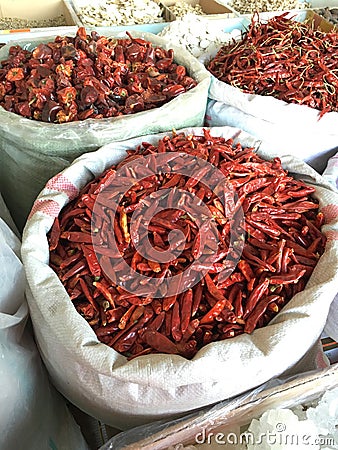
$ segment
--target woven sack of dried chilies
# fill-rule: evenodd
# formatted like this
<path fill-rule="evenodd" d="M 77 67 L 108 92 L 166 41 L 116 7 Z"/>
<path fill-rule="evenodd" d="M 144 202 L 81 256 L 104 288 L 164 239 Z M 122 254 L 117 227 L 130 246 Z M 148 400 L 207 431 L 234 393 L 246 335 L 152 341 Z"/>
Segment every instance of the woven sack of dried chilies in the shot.
<path fill-rule="evenodd" d="M 206 123 L 210 126 L 228 125 L 238 127 L 244 130 L 267 143 L 274 143 L 274 147 L 281 154 L 287 151 L 298 156 L 320 172 L 324 170 L 328 158 L 334 154 L 338 141 L 337 127 L 338 93 L 337 63 L 334 58 L 338 39 L 337 31 L 327 32 L 316 29 L 317 23 L 313 24 L 307 21 L 307 13 L 303 11 L 298 13 L 283 13 L 254 15 L 242 38 L 222 47 L 217 54 L 208 55 L 206 66 L 213 75 L 210 88 L 206 117 Z"/>
<path fill-rule="evenodd" d="M 22 229 L 34 199 L 48 179 L 69 165 L 74 158 L 87 151 L 92 151 L 109 142 L 186 126 L 201 126 L 204 119 L 210 76 L 204 67 L 186 51 L 177 47 L 172 47 L 168 41 L 150 33 L 107 32 L 107 37 L 94 32 L 87 34 L 84 28 L 79 28 L 75 36 L 52 36 L 12 42 L 0 50 L 0 147 L 2 161 L 0 179 L 3 196 L 17 225 Z"/>
<path fill-rule="evenodd" d="M 289 155 L 278 160 L 276 152 L 252 151 L 260 143 L 245 132 L 229 127 L 206 129 L 192 128 L 116 142 L 80 157 L 68 168 L 50 180 L 35 202 L 24 231 L 22 253 L 29 286 L 27 296 L 36 336 L 43 358 L 55 385 L 69 400 L 88 413 L 113 426 L 124 428 L 166 417 L 171 417 L 237 395 L 295 366 L 318 340 L 325 324 L 330 304 L 336 294 L 338 249 L 337 238 L 337 195 L 321 176 L 305 163 Z M 236 190 L 239 199 L 233 204 L 225 188 L 228 181 Z M 157 257 L 143 255 L 148 250 L 160 253 Z M 245 228 L 239 218 L 242 209 L 245 220 Z M 231 222 L 226 219 L 225 207 L 230 212 Z"/>

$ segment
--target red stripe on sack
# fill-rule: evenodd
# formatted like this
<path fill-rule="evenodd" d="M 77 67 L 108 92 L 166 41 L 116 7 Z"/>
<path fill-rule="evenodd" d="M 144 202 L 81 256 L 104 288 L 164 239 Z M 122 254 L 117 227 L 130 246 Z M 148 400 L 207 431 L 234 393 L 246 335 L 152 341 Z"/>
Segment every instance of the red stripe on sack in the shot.
<path fill-rule="evenodd" d="M 325 223 L 327 224 L 334 221 L 338 219 L 338 205 L 333 204 L 329 204 L 321 209 L 321 211 L 324 215 L 325 219 Z"/>
<path fill-rule="evenodd" d="M 338 231 L 331 230 L 330 232 L 329 230 L 326 234 L 327 241 L 333 241 L 338 240 Z"/>
<path fill-rule="evenodd" d="M 35 201 L 28 217 L 28 221 L 32 218 L 35 213 L 40 212 L 52 217 L 57 217 L 61 211 L 61 207 L 56 201 L 49 199 L 50 200 L 46 200 L 40 199 Z"/>
<path fill-rule="evenodd" d="M 62 192 L 66 193 L 66 194 L 70 200 L 74 198 L 78 195 L 79 190 L 78 189 L 65 175 L 61 174 L 58 174 L 52 178 L 47 182 L 46 187 L 47 188 L 51 190 Z"/>

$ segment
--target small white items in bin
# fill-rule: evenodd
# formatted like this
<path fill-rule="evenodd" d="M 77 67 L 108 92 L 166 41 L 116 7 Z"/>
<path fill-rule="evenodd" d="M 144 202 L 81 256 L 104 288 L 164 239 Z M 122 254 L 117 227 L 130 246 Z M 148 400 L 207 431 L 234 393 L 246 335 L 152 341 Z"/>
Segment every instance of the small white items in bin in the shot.
<path fill-rule="evenodd" d="M 223 31 L 224 23 L 213 21 L 195 14 L 190 13 L 181 18 L 169 23 L 158 35 L 167 39 L 173 44 L 183 46 L 194 56 L 198 58 L 207 52 L 216 52 L 221 45 L 233 39 L 237 39 L 241 34 L 240 29 L 236 28 L 229 32 Z"/>
<path fill-rule="evenodd" d="M 167 6 L 171 11 L 176 17 L 176 18 L 183 17 L 187 14 L 204 14 L 202 7 L 197 3 L 196 5 L 192 5 L 183 1 L 177 1 L 176 3 L 171 6 Z"/>
<path fill-rule="evenodd" d="M 247 432 L 253 437 L 252 442 L 248 442 L 245 448 L 249 450 L 258 450 L 259 447 L 262 450 L 280 450 L 288 448 L 288 436 L 295 436 L 295 438 L 299 436 L 314 436 L 318 434 L 317 428 L 314 422 L 310 420 L 299 420 L 298 416 L 290 409 L 270 409 L 263 413 L 263 415 L 259 418 L 254 418 L 251 422 Z M 306 443 L 298 442 L 297 449 L 305 450 Z M 315 445 L 312 449 L 318 450 L 320 447 Z"/>
<path fill-rule="evenodd" d="M 109 0 L 97 2 L 91 2 L 78 0 L 73 2 L 78 15 L 85 26 L 102 26 L 127 25 L 152 23 L 163 22 L 162 9 L 158 3 L 158 2 L 151 0 Z"/>
<path fill-rule="evenodd" d="M 296 9 L 306 9 L 309 5 L 306 1 L 292 0 L 253 0 L 249 1 L 241 0 L 231 0 L 228 5 L 232 10 L 236 11 L 241 14 L 246 14 L 258 12 L 279 11 L 284 11 Z"/>

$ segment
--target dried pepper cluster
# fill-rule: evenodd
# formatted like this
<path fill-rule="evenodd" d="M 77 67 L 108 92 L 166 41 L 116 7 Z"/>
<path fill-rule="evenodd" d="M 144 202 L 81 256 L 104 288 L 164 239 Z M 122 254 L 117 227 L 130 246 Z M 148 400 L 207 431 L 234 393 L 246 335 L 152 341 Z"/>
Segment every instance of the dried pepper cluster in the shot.
<path fill-rule="evenodd" d="M 336 57 L 338 49 L 338 32 L 325 33 L 317 29 L 311 28 L 308 24 L 295 21 L 286 17 L 287 13 L 269 19 L 266 23 L 255 21 L 255 15 L 248 29 L 244 34 L 242 40 L 223 46 L 208 66 L 208 70 L 217 78 L 248 93 L 273 96 L 286 102 L 306 105 L 321 111 L 320 116 L 331 111 L 338 111 L 338 61 Z"/>
<path fill-rule="evenodd" d="M 147 143 L 130 152 L 126 159 L 84 187 L 79 196 L 65 207 L 55 221 L 48 236 L 50 248 L 50 265 L 59 277 L 76 309 L 91 325 L 99 340 L 130 358 L 144 354 L 160 352 L 178 354 L 191 359 L 201 347 L 211 342 L 230 338 L 266 325 L 295 294 L 303 290 L 325 246 L 325 237 L 320 231 L 324 215 L 318 211 L 318 203 L 311 196 L 315 189 L 287 174 L 278 158 L 268 161 L 263 160 L 250 148 L 245 148 L 221 137 L 213 137 L 207 129 L 203 135 L 186 135 L 182 133 L 164 137 L 154 146 Z M 209 270 L 198 283 L 180 294 L 155 298 L 142 295 L 142 287 L 137 280 L 130 280 L 133 293 L 124 289 L 120 283 L 113 283 L 102 267 L 111 267 L 116 281 L 128 281 L 123 266 L 124 261 L 137 272 L 146 275 L 156 281 L 159 291 L 165 278 L 184 272 L 194 260 L 199 261 L 203 230 L 198 230 L 188 202 L 191 194 L 206 205 L 216 224 L 214 239 L 219 240 Z M 142 246 L 146 236 L 154 248 L 165 251 L 169 245 L 169 234 L 174 229 L 182 231 L 184 238 L 184 248 L 179 256 L 164 264 L 145 259 L 136 249 L 136 241 Z M 213 175 L 198 164 L 202 160 L 207 161 L 222 172 L 238 197 L 231 208 L 227 202 L 222 203 L 209 186 Z M 136 219 L 136 230 L 130 226 L 132 214 L 138 212 L 143 200 L 163 189 L 170 192 L 166 199 L 167 208 L 154 215 L 147 229 L 143 230 L 145 220 L 140 211 Z M 181 152 L 197 157 L 196 166 L 190 167 L 192 178 L 172 171 L 185 164 Z M 166 173 L 157 170 L 155 156 L 173 153 Z M 117 202 L 117 195 L 125 181 L 136 177 L 145 177 L 125 193 L 121 201 Z M 233 231 L 238 238 L 243 235 L 242 246 L 231 245 L 230 236 Z M 162 200 L 154 197 L 154 202 L 147 205 L 148 209 L 157 210 Z M 110 244 L 112 233 L 118 243 L 118 250 L 115 254 Z M 115 217 L 111 212 L 111 206 L 115 201 L 118 205 Z M 211 245 L 206 241 L 202 252 L 210 253 Z M 127 166 L 136 159 L 139 163 L 132 171 Z M 244 222 L 238 220 L 239 210 L 243 211 Z M 195 270 L 203 270 L 203 264 L 197 264 Z M 178 200 L 179 190 L 184 190 L 184 195 Z"/>
<path fill-rule="evenodd" d="M 24 117 L 46 122 L 61 123 L 87 119 L 112 117 L 130 114 L 158 107 L 197 85 L 196 81 L 189 77 L 184 66 L 174 64 L 174 51 L 154 46 L 147 40 L 134 38 L 128 33 L 128 39 L 111 39 L 98 35 L 94 30 L 89 37 L 83 27 L 78 29 L 75 37 L 56 37 L 54 42 L 39 45 L 31 52 L 17 46 L 12 46 L 9 51 L 9 56 L 0 69 L 0 105 L 8 111 L 19 114 Z"/>

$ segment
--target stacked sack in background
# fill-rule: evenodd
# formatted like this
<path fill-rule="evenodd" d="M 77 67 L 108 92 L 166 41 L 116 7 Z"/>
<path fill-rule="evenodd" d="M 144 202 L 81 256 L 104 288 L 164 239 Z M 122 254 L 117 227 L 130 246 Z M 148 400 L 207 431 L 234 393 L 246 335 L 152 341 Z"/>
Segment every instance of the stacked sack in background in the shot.
<path fill-rule="evenodd" d="M 333 60 L 330 45 L 335 46 L 338 36 L 335 31 L 325 33 L 319 29 L 314 30 L 304 22 L 310 17 L 304 11 L 297 14 L 276 15 L 268 20 L 268 16 L 252 17 L 252 22 L 243 38 L 222 48 L 217 54 L 210 54 L 206 65 L 213 75 L 209 93 L 206 122 L 210 126 L 226 125 L 239 127 L 262 141 L 266 148 L 273 148 L 281 154 L 290 153 L 304 160 L 321 173 L 325 169 L 327 159 L 336 152 L 338 137 L 336 129 L 338 102 L 338 80 L 332 71 L 336 64 Z M 302 42 L 309 42 L 309 46 L 302 48 Z M 321 25 L 315 22 L 314 28 Z"/>
<path fill-rule="evenodd" d="M 106 39 L 94 32 L 87 37 L 83 28 L 78 31 L 76 38 L 64 38 L 55 43 L 55 37 L 14 42 L 3 47 L 0 51 L 3 68 L 12 44 L 24 47 L 24 52 L 13 51 L 11 61 L 0 91 L 0 138 L 1 163 L 0 184 L 1 190 L 15 222 L 21 231 L 35 198 L 48 179 L 69 165 L 76 157 L 85 152 L 92 151 L 109 142 L 187 126 L 202 126 L 204 119 L 210 76 L 202 64 L 183 49 L 171 46 L 169 42 L 150 33 L 134 32 L 131 38 L 124 33 L 106 33 L 113 38 L 130 39 L 126 49 L 121 44 L 115 52 Z M 31 61 L 26 63 L 25 74 L 22 68 L 17 69 L 13 66 L 27 57 L 27 49 L 32 51 Z M 73 85 L 81 85 L 81 91 L 77 92 Z M 114 54 L 113 58 L 106 57 L 110 50 Z M 155 46 L 169 51 L 155 50 Z M 64 50 L 60 56 L 60 45 Z"/>

